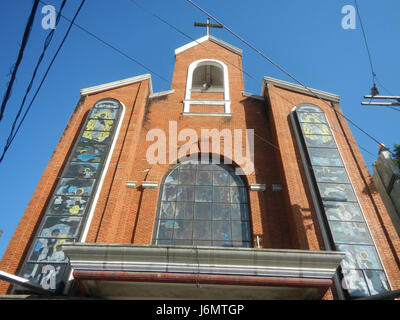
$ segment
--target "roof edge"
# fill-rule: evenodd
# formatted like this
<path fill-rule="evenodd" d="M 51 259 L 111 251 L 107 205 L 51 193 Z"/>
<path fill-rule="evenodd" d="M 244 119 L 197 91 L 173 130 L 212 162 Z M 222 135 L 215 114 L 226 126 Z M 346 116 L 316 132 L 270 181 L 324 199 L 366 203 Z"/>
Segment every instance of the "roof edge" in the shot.
<path fill-rule="evenodd" d="M 263 79 L 263 83 L 262 94 L 264 96 L 265 84 L 271 84 L 275 86 L 293 91 L 309 95 L 312 95 L 311 92 L 317 96 L 323 99 L 331 101 L 335 103 L 339 103 L 341 97 L 338 95 L 324 91 L 311 88 L 300 85 L 277 79 L 265 76 Z"/>
<path fill-rule="evenodd" d="M 151 77 L 151 74 L 145 74 L 141 75 L 116 81 L 103 84 L 86 88 L 81 89 L 80 92 L 81 95 L 85 95 L 92 94 L 108 90 L 117 88 L 138 82 L 149 79 L 150 81 L 150 90 L 151 94 L 153 93 Z"/>
<path fill-rule="evenodd" d="M 257 95 L 247 92 L 243 91 L 242 94 L 242 96 L 250 98 L 261 101 L 265 101 L 265 100 L 264 96 L 261 96 Z"/>
<path fill-rule="evenodd" d="M 165 96 L 171 94 L 172 94 L 176 91 L 173 89 L 171 90 L 170 90 L 154 93 L 150 94 L 149 96 L 150 100 L 152 98 L 156 98 Z"/>
<path fill-rule="evenodd" d="M 230 44 L 211 35 L 207 35 L 200 38 L 180 47 L 175 50 L 175 55 L 177 55 L 185 51 L 202 43 L 208 40 L 209 40 L 241 56 L 242 56 L 242 50 Z"/>

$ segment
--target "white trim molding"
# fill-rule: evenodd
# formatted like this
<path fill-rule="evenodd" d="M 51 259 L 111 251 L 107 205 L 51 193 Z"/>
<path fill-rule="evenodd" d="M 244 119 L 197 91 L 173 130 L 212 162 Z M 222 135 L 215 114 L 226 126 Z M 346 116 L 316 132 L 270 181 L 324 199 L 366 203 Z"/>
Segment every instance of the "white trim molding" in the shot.
<path fill-rule="evenodd" d="M 187 44 L 176 49 L 175 51 L 175 55 L 177 55 L 185 51 L 202 43 L 208 40 L 209 40 L 229 50 L 238 55 L 242 56 L 242 50 L 230 44 L 211 35 L 207 35 L 203 37 L 202 37 Z"/>
<path fill-rule="evenodd" d="M 149 95 L 150 100 L 152 98 L 154 98 L 163 97 L 173 93 L 176 91 L 174 90 L 169 90 L 160 92 L 156 93 L 153 93 Z"/>
<path fill-rule="evenodd" d="M 262 96 L 256 95 L 251 93 L 245 92 L 243 90 L 242 95 L 242 96 L 250 98 L 261 101 L 265 101 L 264 97 Z"/>
<path fill-rule="evenodd" d="M 147 189 L 156 189 L 158 186 L 158 182 L 150 181 L 143 181 L 142 184 L 142 188 Z"/>
<path fill-rule="evenodd" d="M 126 181 L 126 184 L 125 184 L 127 188 L 136 188 L 137 186 L 137 181 Z"/>
<path fill-rule="evenodd" d="M 96 270 L 100 271 L 113 270 L 121 270 L 135 272 L 147 271 L 158 272 L 173 272 L 240 275 L 317 278 L 331 279 L 340 263 L 345 256 L 345 252 L 333 251 L 315 251 L 284 249 L 265 249 L 243 248 L 211 247 L 169 246 L 114 244 L 82 243 L 67 243 L 62 245 L 63 250 L 68 257 L 73 270 Z"/>
<path fill-rule="evenodd" d="M 181 114 L 184 116 L 195 116 L 218 117 L 232 117 L 232 114 L 230 113 L 203 113 L 187 112 L 188 113 L 184 112 Z"/>
<path fill-rule="evenodd" d="M 331 101 L 335 103 L 339 103 L 340 101 L 340 96 L 335 94 L 315 89 L 311 88 L 308 87 L 308 89 L 301 85 L 295 84 L 281 80 L 265 76 L 263 80 L 263 86 L 261 95 L 264 96 L 264 91 L 266 87 L 266 84 L 271 84 L 278 87 L 289 90 L 312 96 L 311 92 L 317 96 L 323 99 Z"/>
<path fill-rule="evenodd" d="M 150 74 L 144 74 L 142 75 L 141 75 L 116 81 L 103 84 L 86 88 L 81 89 L 80 92 L 81 95 L 87 95 L 97 93 L 108 90 L 113 89 L 127 85 L 142 81 L 149 79 L 150 81 L 150 91 L 153 95 L 151 76 Z"/>
<path fill-rule="evenodd" d="M 262 192 L 266 190 L 266 185 L 264 184 L 250 184 L 249 187 L 250 191 L 253 191 Z"/>
<path fill-rule="evenodd" d="M 239 248 L 183 246 L 168 246 L 84 243 L 67 243 L 62 245 L 63 252 L 68 256 L 75 278 L 82 293 L 88 296 L 110 299 L 147 299 L 151 298 L 162 299 L 218 299 L 222 296 L 229 299 L 319 299 L 332 284 L 332 277 L 346 253 L 335 251 L 318 251 Z"/>

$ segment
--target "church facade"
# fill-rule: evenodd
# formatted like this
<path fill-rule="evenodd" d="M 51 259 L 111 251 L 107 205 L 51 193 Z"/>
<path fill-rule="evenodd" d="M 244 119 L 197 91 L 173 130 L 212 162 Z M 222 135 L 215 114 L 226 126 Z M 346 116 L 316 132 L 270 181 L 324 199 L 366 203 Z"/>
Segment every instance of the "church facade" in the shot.
<path fill-rule="evenodd" d="M 400 240 L 382 201 L 373 184 L 367 168 L 339 105 L 340 96 L 267 77 L 263 78 L 261 95 L 245 93 L 240 49 L 212 36 L 208 35 L 176 50 L 171 91 L 153 93 L 151 76 L 147 74 L 83 89 L 78 103 L 0 263 L 0 270 L 22 278 L 25 282 L 0 281 L 0 294 L 17 294 L 43 290 L 50 294 L 119 299 L 349 299 L 380 295 L 400 288 L 399 254 Z"/>

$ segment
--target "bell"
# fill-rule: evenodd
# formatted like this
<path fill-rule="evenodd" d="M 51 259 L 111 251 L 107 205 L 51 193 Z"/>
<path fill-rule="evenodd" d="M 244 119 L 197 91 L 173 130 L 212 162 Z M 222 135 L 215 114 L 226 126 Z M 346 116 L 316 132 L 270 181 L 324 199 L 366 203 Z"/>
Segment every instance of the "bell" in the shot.
<path fill-rule="evenodd" d="M 204 83 L 202 87 L 203 87 L 204 90 L 208 90 L 210 88 L 211 84 L 209 83 Z"/>

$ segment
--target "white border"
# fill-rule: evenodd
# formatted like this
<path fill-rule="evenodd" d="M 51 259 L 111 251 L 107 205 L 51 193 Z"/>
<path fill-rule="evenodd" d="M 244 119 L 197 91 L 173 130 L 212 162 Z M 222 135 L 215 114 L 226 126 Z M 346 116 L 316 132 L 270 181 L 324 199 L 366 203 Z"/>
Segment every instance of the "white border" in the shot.
<path fill-rule="evenodd" d="M 191 90 L 193 79 L 193 73 L 196 68 L 203 65 L 211 65 L 217 67 L 223 71 L 224 91 L 224 101 L 219 102 L 224 105 L 225 113 L 231 113 L 230 105 L 231 103 L 230 98 L 228 69 L 226 65 L 222 62 L 217 60 L 211 59 L 203 59 L 192 62 L 189 66 L 188 69 L 186 85 L 186 89 L 184 103 L 184 108 L 183 113 L 190 113 L 190 105 L 195 102 L 197 104 L 209 104 L 210 101 L 206 101 L 202 102 L 198 100 L 192 102 L 190 99 L 191 97 Z"/>
<path fill-rule="evenodd" d="M 107 90 L 113 89 L 130 84 L 150 79 L 150 94 L 153 94 L 152 83 L 151 78 L 151 74 L 144 74 L 137 76 L 133 77 L 112 82 L 107 83 L 91 87 L 81 89 L 80 92 L 81 95 L 86 95 L 101 92 Z"/>
<path fill-rule="evenodd" d="M 177 55 L 185 51 L 202 43 L 208 40 L 209 40 L 241 56 L 242 56 L 242 50 L 230 44 L 215 37 L 210 35 L 207 35 L 200 38 L 180 47 L 175 50 L 175 55 Z"/>
<path fill-rule="evenodd" d="M 265 76 L 263 79 L 263 84 L 262 89 L 261 96 L 264 96 L 264 92 L 266 88 L 266 84 L 270 83 L 271 84 L 278 87 L 293 91 L 308 95 L 312 97 L 317 97 L 337 103 L 341 102 L 340 101 L 340 96 L 335 94 L 299 85 L 269 77 Z"/>

